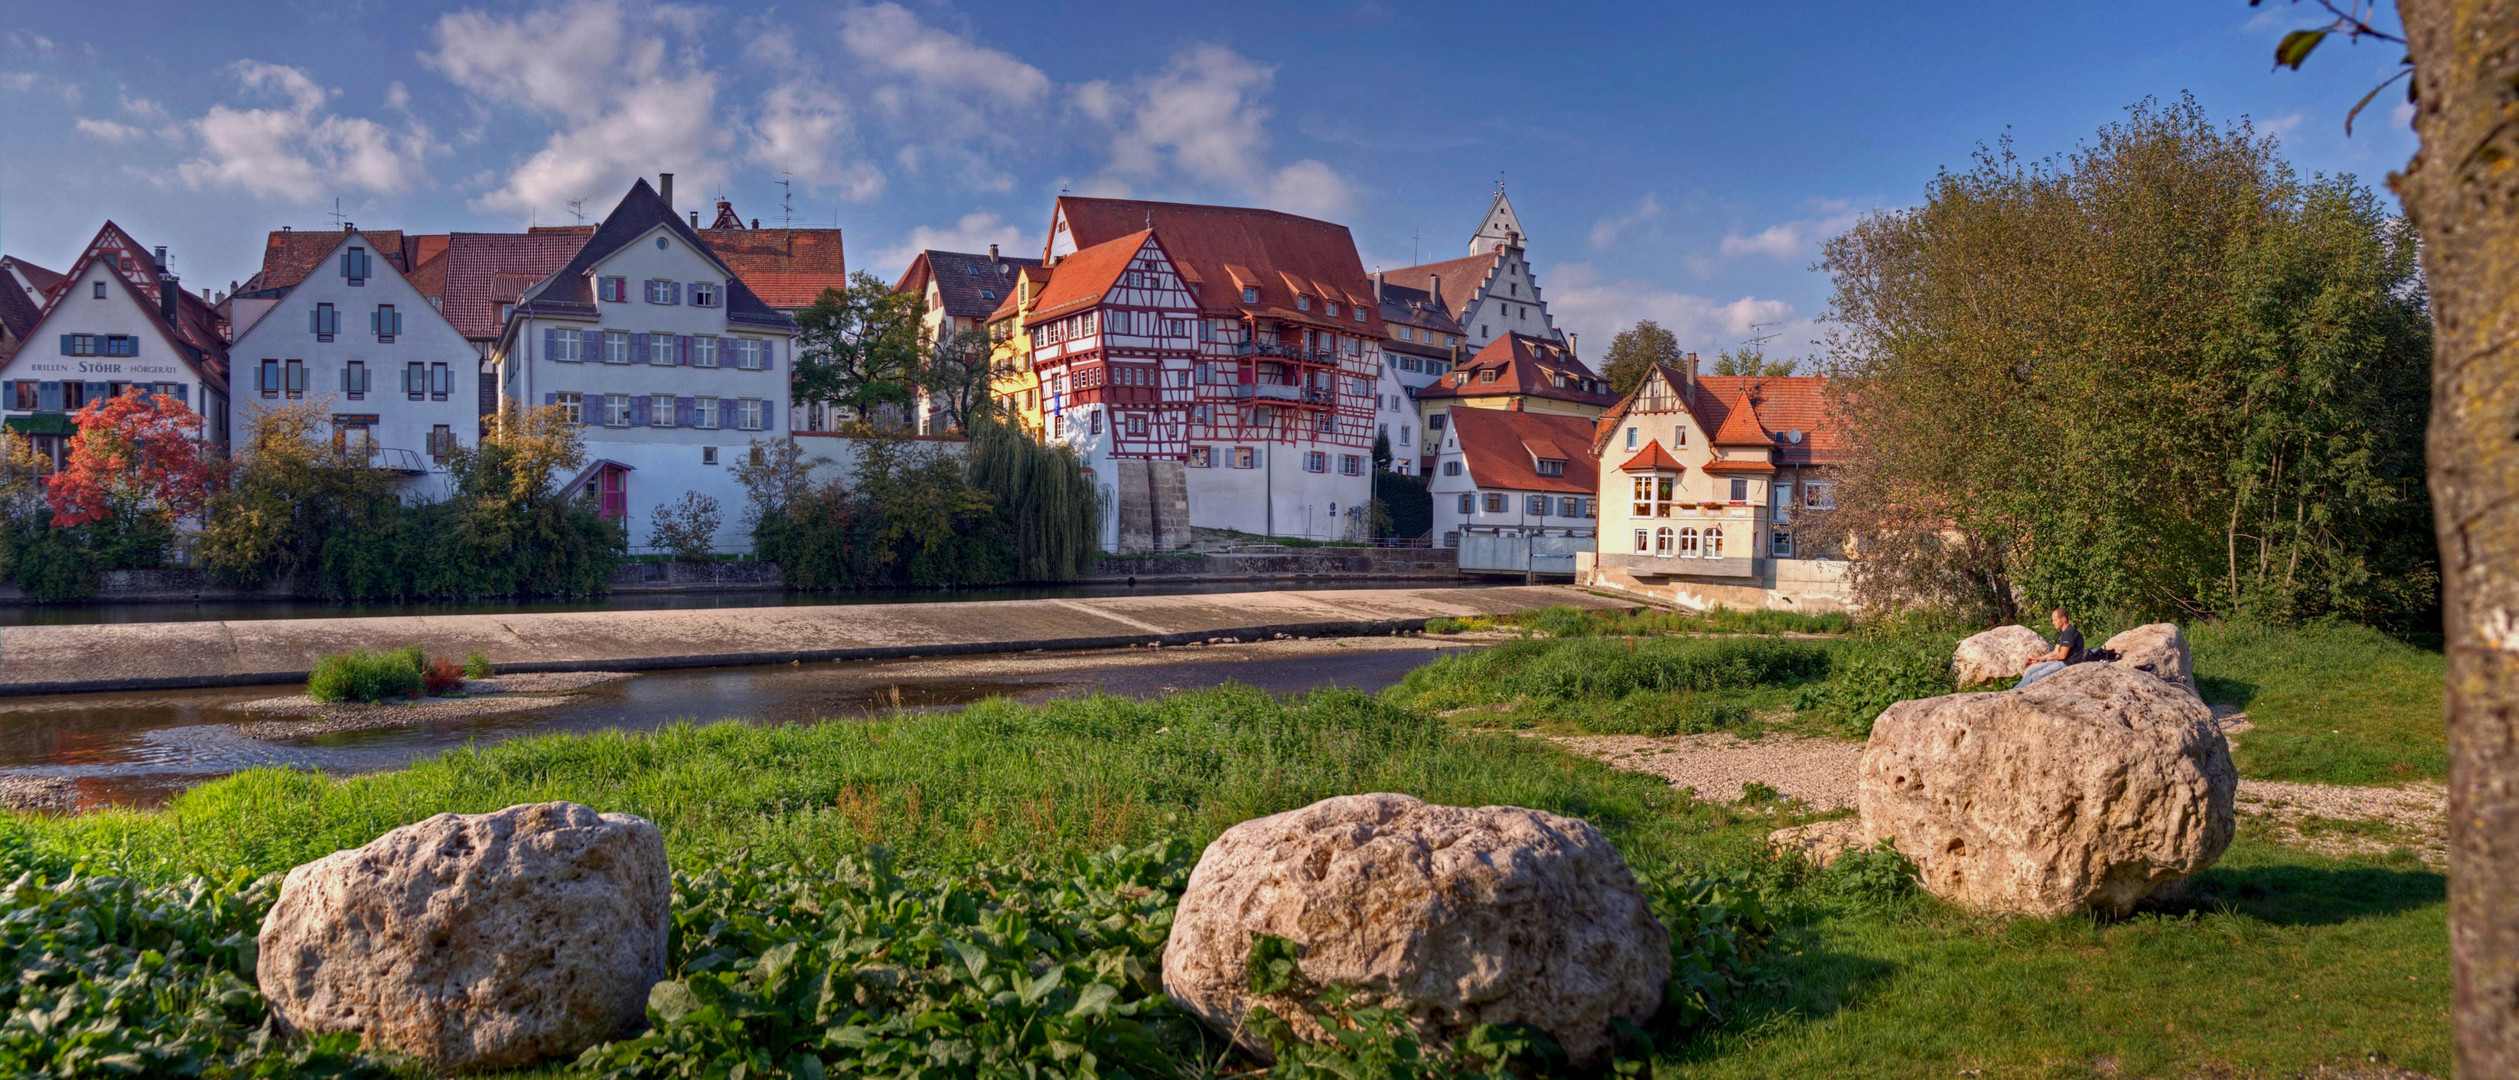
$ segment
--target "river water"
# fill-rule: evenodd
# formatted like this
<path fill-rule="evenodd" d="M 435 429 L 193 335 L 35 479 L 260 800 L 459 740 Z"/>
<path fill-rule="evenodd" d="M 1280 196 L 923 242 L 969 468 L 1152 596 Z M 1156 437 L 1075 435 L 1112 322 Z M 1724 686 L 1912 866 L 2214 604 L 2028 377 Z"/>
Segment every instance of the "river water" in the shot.
<path fill-rule="evenodd" d="M 298 688 L 273 686 L 131 694 L 94 694 L 0 699 L 0 777 L 62 777 L 74 783 L 80 805 L 152 805 L 193 784 L 250 768 L 279 765 L 342 774 L 397 768 L 456 747 L 491 744 L 522 735 L 606 730 L 650 730 L 677 722 L 790 723 L 851 720 L 902 710 L 950 709 L 995 696 L 1029 703 L 1096 692 L 1135 697 L 1236 683 L 1282 694 L 1336 685 L 1374 692 L 1397 683 L 1407 672 L 1457 648 L 1414 638 L 1361 638 L 1176 648 L 705 669 L 646 674 L 599 686 L 551 708 L 394 728 L 276 739 L 250 738 L 236 725 L 271 718 L 236 706 L 295 692 Z"/>

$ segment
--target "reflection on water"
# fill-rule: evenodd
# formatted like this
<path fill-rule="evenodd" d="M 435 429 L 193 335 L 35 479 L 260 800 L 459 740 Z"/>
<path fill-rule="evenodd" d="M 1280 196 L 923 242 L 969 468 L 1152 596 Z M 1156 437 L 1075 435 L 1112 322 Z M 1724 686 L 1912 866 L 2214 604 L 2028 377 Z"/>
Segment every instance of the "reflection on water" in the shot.
<path fill-rule="evenodd" d="M 224 600 L 193 603 L 160 602 L 83 605 L 0 607 L 0 626 L 376 617 L 424 615 L 704 609 L 753 607 L 850 605 L 1203 594 L 1262 591 L 1283 587 L 1313 591 L 1394 587 L 1394 582 L 1298 582 L 1285 585 L 1249 581 L 1174 584 L 1033 586 L 960 589 L 881 589 L 827 593 L 793 593 L 777 590 L 722 592 L 618 592 L 600 600 L 498 600 L 441 604 L 384 602 L 368 603 Z M 1475 587 L 1474 583 L 1434 582 L 1444 587 Z"/>
<path fill-rule="evenodd" d="M 153 804 L 192 784 L 244 769 L 279 765 L 345 774 L 395 768 L 458 746 L 490 744 L 524 734 L 653 729 L 680 721 L 790 723 L 880 715 L 891 711 L 954 708 L 996 695 L 1029 702 L 1096 691 L 1136 697 L 1237 682 L 1281 694 L 1335 685 L 1376 692 L 1440 654 L 1431 649 L 1378 649 L 1245 658 L 1224 650 L 1155 662 L 1143 655 L 1104 667 L 1044 663 L 1038 673 L 1022 673 L 1022 665 L 988 664 L 989 678 L 940 676 L 941 662 L 848 662 L 664 672 L 604 684 L 546 709 L 290 739 L 248 738 L 235 725 L 272 719 L 238 704 L 291 693 L 292 687 L 265 687 L 0 699 L 0 775 L 63 776 L 76 782 L 82 804 Z"/>

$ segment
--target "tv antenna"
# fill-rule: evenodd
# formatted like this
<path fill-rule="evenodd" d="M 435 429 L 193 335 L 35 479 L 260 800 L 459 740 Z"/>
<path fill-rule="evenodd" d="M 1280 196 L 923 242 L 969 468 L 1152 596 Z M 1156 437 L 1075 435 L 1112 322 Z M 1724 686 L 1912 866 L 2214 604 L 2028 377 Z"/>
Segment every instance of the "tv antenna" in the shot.
<path fill-rule="evenodd" d="M 334 201 L 335 205 L 331 214 L 335 224 L 335 231 L 341 231 L 344 218 L 341 208 L 341 201 L 337 196 Z"/>
<path fill-rule="evenodd" d="M 1780 336 L 1780 330 L 1776 329 L 1783 325 L 1782 321 L 1750 324 L 1750 333 L 1743 343 L 1763 355 L 1767 343 Z"/>
<path fill-rule="evenodd" d="M 566 202 L 576 224 L 583 225 L 583 199 L 572 199 Z"/>
<path fill-rule="evenodd" d="M 776 183 L 782 188 L 781 207 L 783 229 L 792 227 L 793 214 L 791 173 L 782 170 L 781 177 Z"/>
<path fill-rule="evenodd" d="M 1420 265 L 1422 262 L 1420 249 L 1422 236 L 1422 227 L 1420 226 L 1412 231 L 1412 258 L 1411 265 Z"/>

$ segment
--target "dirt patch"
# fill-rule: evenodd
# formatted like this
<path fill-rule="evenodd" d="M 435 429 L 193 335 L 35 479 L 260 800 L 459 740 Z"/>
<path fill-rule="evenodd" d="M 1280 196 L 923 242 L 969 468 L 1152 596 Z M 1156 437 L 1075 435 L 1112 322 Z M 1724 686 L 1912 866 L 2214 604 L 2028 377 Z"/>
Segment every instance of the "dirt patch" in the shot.
<path fill-rule="evenodd" d="M 483 679 L 467 679 L 461 690 L 468 694 L 518 693 L 522 694 L 573 693 L 608 683 L 635 677 L 635 673 L 623 672 L 589 671 L 577 672 L 521 673 L 494 676 Z"/>
<path fill-rule="evenodd" d="M 1857 767 L 1863 746 L 1838 740 L 1773 734 L 1749 741 L 1724 733 L 1668 736 L 1559 736 L 1551 740 L 1572 751 L 1607 762 L 1613 767 L 1662 777 L 1675 787 L 1693 788 L 1701 800 L 1732 803 L 1742 797 L 1746 783 L 1759 782 L 1820 812 L 1855 806 Z"/>
<path fill-rule="evenodd" d="M 2416 783 L 2403 788 L 2357 787 L 2271 781 L 2241 781 L 2236 805 L 2243 818 L 2254 818 L 2271 828 L 2279 842 L 2332 856 L 2384 855 L 2404 847 L 2431 866 L 2447 865 L 2445 787 L 2435 783 Z"/>
<path fill-rule="evenodd" d="M 405 702 L 372 704 L 324 704 L 301 695 L 252 703 L 245 707 L 289 717 L 236 724 L 240 733 L 255 739 L 282 739 L 401 727 L 533 710 L 567 703 L 568 697 L 561 695 L 525 695 L 505 693 L 461 698 L 439 698 Z"/>
<path fill-rule="evenodd" d="M 74 781 L 64 777 L 11 775 L 0 778 L 0 808 L 19 810 L 67 811 L 77 809 L 78 795 Z"/>

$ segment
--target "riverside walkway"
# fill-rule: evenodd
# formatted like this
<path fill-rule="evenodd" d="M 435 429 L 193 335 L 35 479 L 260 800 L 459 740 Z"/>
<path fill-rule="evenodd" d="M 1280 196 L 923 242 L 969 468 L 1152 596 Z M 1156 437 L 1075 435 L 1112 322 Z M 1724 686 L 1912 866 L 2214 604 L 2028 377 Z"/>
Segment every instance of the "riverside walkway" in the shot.
<path fill-rule="evenodd" d="M 1557 605 L 1603 608 L 1629 606 L 1566 586 L 1416 588 L 679 610 L 487 614 L 31 626 L 0 630 L 0 695 L 122 691 L 302 682 L 318 656 L 358 648 L 378 651 L 418 643 L 432 656 L 461 657 L 478 650 L 503 671 L 640 670 L 1182 644 L 1209 640 L 1395 633 L 1422 628 L 1427 618 L 1509 613 Z"/>

